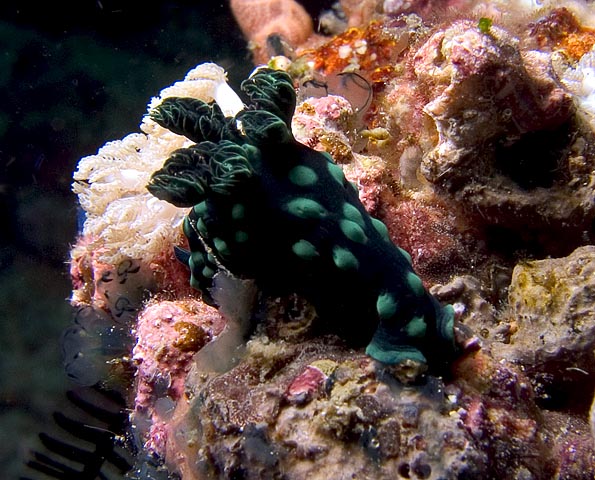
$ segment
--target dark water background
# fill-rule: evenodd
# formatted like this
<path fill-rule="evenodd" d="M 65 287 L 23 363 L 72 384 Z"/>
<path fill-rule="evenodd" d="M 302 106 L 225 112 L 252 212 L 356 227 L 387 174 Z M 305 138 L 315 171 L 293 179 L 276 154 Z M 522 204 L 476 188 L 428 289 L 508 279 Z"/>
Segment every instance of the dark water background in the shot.
<path fill-rule="evenodd" d="M 79 158 L 94 153 L 106 142 L 136 131 L 149 99 L 162 88 L 182 78 L 190 68 L 203 61 L 214 61 L 227 68 L 232 85 L 238 85 L 252 67 L 244 41 L 229 13 L 227 2 L 204 1 L 154 2 L 126 1 L 82 1 L 72 2 L 2 2 L 0 9 L 0 392 L 0 479 L 17 478 L 29 449 L 37 440 L 37 432 L 52 429 L 51 411 L 61 408 L 66 382 L 62 370 L 59 346 L 60 333 L 70 321 L 71 313 L 67 302 L 70 292 L 67 262 L 69 246 L 76 236 L 76 202 L 70 188 L 72 173 Z"/>

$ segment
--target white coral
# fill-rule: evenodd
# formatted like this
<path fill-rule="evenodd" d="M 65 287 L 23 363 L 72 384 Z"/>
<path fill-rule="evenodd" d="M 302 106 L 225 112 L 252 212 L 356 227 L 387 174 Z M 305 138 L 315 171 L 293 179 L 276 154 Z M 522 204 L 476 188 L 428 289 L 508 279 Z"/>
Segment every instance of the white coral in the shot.
<path fill-rule="evenodd" d="M 595 48 L 584 54 L 575 66 L 571 65 L 562 52 L 555 52 L 552 56 L 552 66 L 560 82 L 569 92 L 573 94 L 579 111 L 584 117 L 595 132 Z"/>
<path fill-rule="evenodd" d="M 146 116 L 141 125 L 142 133 L 131 134 L 120 140 L 109 142 L 100 149 L 97 154 L 81 159 L 74 174 L 73 190 L 78 196 L 80 204 L 86 215 L 82 234 L 90 239 L 100 254 L 99 260 L 114 265 L 126 258 L 134 258 L 150 263 L 172 245 L 180 242 L 182 235 L 180 226 L 187 209 L 177 208 L 152 196 L 146 189 L 151 174 L 160 168 L 173 151 L 190 144 L 189 140 L 162 127 Z M 216 64 L 206 63 L 196 67 L 189 72 L 184 80 L 162 90 L 159 96 L 150 100 L 149 111 L 168 97 L 177 96 L 198 98 L 206 102 L 216 100 L 226 115 L 233 115 L 243 108 L 241 100 L 227 84 L 224 70 Z"/>

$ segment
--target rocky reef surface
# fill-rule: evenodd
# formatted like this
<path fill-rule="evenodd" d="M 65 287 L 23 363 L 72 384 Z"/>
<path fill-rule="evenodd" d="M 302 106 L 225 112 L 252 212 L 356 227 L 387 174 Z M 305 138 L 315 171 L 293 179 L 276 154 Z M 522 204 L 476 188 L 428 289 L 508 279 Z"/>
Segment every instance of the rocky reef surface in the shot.
<path fill-rule="evenodd" d="M 65 334 L 66 371 L 80 383 L 122 391 L 131 410 L 129 441 L 139 453 L 128 478 L 210 478 L 587 479 L 595 474 L 593 394 L 595 389 L 594 241 L 595 159 L 592 100 L 594 75 L 595 11 L 590 3 L 425 1 L 346 1 L 323 17 L 326 30 L 312 35 L 310 20 L 304 22 L 305 34 L 284 39 L 283 32 L 255 33 L 240 23 L 254 43 L 256 58 L 294 84 L 298 102 L 294 115 L 289 90 L 257 72 L 246 85 L 248 109 L 226 83 L 222 68 L 204 63 L 152 101 L 140 130 L 80 161 L 74 187 L 87 218 L 72 255 L 74 324 Z M 398 263 L 407 281 L 379 291 L 386 274 L 383 265 L 363 263 L 370 258 L 377 237 L 400 246 Z M 340 215 L 326 207 L 338 203 L 336 184 L 295 198 L 296 190 L 314 187 L 327 173 L 360 200 L 341 203 Z M 390 358 L 364 346 L 380 321 L 376 342 L 392 352 Z M 270 8 L 274 2 L 238 2 L 281 15 L 296 8 Z M 278 255 L 287 243 L 297 258 Z M 267 214 L 278 211 L 280 220 L 266 224 Z M 289 169 L 286 186 L 274 176 Z M 254 204 L 264 217 L 251 217 Z M 308 261 L 317 275 L 308 278 Z M 328 274 L 329 265 L 345 274 Z"/>

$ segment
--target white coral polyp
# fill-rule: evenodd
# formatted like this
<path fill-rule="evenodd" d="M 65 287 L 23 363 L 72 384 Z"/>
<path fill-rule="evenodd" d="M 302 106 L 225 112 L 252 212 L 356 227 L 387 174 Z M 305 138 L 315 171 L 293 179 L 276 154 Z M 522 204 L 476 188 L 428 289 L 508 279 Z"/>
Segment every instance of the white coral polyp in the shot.
<path fill-rule="evenodd" d="M 182 239 L 181 225 L 187 209 L 178 208 L 151 195 L 146 188 L 152 173 L 159 169 L 174 150 L 190 145 L 189 140 L 162 127 L 146 116 L 141 125 L 142 133 L 131 134 L 120 140 L 109 142 L 100 149 L 97 154 L 81 159 L 74 174 L 73 192 L 78 195 L 79 203 L 86 215 L 82 234 L 93 241 L 101 261 L 114 265 L 126 258 L 138 259 L 149 263 Z M 187 74 L 184 80 L 162 90 L 159 97 L 153 98 L 149 104 L 149 111 L 168 97 L 177 96 L 197 98 L 207 102 L 216 100 L 226 115 L 233 115 L 243 108 L 241 100 L 227 84 L 224 70 L 216 64 L 206 63 L 196 67 Z"/>
<path fill-rule="evenodd" d="M 554 70 L 558 76 L 560 82 L 569 92 L 573 94 L 580 113 L 586 120 L 589 124 L 591 128 L 595 131 L 595 48 L 583 55 L 576 66 L 569 65 L 563 55 L 558 53 L 554 54 L 552 63 Z"/>
<path fill-rule="evenodd" d="M 82 235 L 92 238 L 100 254 L 99 260 L 115 265 L 125 258 L 141 259 L 150 262 L 172 244 L 181 240 L 180 225 L 186 212 L 154 197 L 146 189 L 151 173 L 160 168 L 165 158 L 183 143 L 183 138 L 155 149 L 155 142 L 150 135 L 132 134 L 119 141 L 110 142 L 100 149 L 96 155 L 86 157 L 81 160 L 74 175 L 75 182 L 73 189 L 78 195 L 80 204 L 87 214 Z"/>
<path fill-rule="evenodd" d="M 213 63 L 205 63 L 196 67 L 188 72 L 184 80 L 177 82 L 161 91 L 159 97 L 153 98 L 149 105 L 149 110 L 160 104 L 165 98 L 172 97 L 185 97 L 198 98 L 206 102 L 216 101 L 226 116 L 232 116 L 242 110 L 244 106 L 240 98 L 227 83 L 226 75 L 224 69 Z"/>

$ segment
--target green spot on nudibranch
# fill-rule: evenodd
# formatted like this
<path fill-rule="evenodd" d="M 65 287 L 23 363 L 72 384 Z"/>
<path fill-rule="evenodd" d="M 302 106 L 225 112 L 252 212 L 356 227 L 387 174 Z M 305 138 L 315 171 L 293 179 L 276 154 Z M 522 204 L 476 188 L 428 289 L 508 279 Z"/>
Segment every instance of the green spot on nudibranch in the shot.
<path fill-rule="evenodd" d="M 408 285 L 411 289 L 416 295 L 421 296 L 425 291 L 421 278 L 413 272 L 408 272 L 406 276 L 406 280 Z"/>
<path fill-rule="evenodd" d="M 246 232 L 242 231 L 237 231 L 235 234 L 235 238 L 236 242 L 241 243 L 243 243 L 247 241 L 248 239 L 248 235 Z"/>
<path fill-rule="evenodd" d="M 409 252 L 408 252 L 400 247 L 397 247 L 400 252 L 407 260 L 410 265 L 412 265 L 412 258 Z"/>
<path fill-rule="evenodd" d="M 388 229 L 385 224 L 381 221 L 377 219 L 372 217 L 371 220 L 374 227 L 378 233 L 382 236 L 384 240 L 390 241 L 390 237 L 389 234 Z"/>
<path fill-rule="evenodd" d="M 227 244 L 223 239 L 217 237 L 213 239 L 213 244 L 216 250 L 216 251 L 222 255 L 226 256 L 230 254 L 230 252 L 229 248 Z"/>
<path fill-rule="evenodd" d="M 321 204 L 314 200 L 302 197 L 299 197 L 286 203 L 286 208 L 289 213 L 303 219 L 319 219 L 326 216 L 328 212 Z"/>
<path fill-rule="evenodd" d="M 190 282 L 191 287 L 196 288 L 194 289 L 200 290 L 201 288 L 200 282 L 193 276 L 195 275 L 191 275 Z"/>
<path fill-rule="evenodd" d="M 329 153 L 325 151 L 321 151 L 320 154 L 326 158 L 329 162 L 334 163 L 334 159 L 333 158 Z"/>
<path fill-rule="evenodd" d="M 367 237 L 364 231 L 361 226 L 354 222 L 350 220 L 339 220 L 339 226 L 343 234 L 349 239 L 357 243 L 363 244 L 367 241 Z"/>
<path fill-rule="evenodd" d="M 328 164 L 327 162 L 327 168 L 329 172 L 332 176 L 340 185 L 344 185 L 345 178 L 344 175 L 342 168 L 333 162 L 329 162 Z"/>
<path fill-rule="evenodd" d="M 188 266 L 190 267 L 191 271 L 194 271 L 204 266 L 205 262 L 203 255 L 200 253 L 194 253 L 190 255 L 188 262 Z"/>
<path fill-rule="evenodd" d="M 289 179 L 294 185 L 302 187 L 311 186 L 315 184 L 318 180 L 318 176 L 315 171 L 311 168 L 303 165 L 298 165 L 291 169 L 288 175 Z"/>
<path fill-rule="evenodd" d="M 205 223 L 202 218 L 199 218 L 196 223 L 196 229 L 199 234 L 204 235 L 206 236 L 208 231 Z"/>
<path fill-rule="evenodd" d="M 210 266 L 205 266 L 202 270 L 202 275 L 207 278 L 213 278 L 215 274 L 215 270 L 209 267 Z"/>
<path fill-rule="evenodd" d="M 183 224 L 183 231 L 186 237 L 189 238 L 193 236 L 194 236 L 194 228 L 188 216 L 187 215 L 184 219 Z"/>
<path fill-rule="evenodd" d="M 343 270 L 357 270 L 359 266 L 359 263 L 356 257 L 349 250 L 339 246 L 335 246 L 332 251 L 332 255 L 335 265 L 339 268 Z"/>
<path fill-rule="evenodd" d="M 375 336 L 367 347 L 366 350 L 366 354 L 378 361 L 388 365 L 394 365 L 399 364 L 408 360 L 412 360 L 421 363 L 427 363 L 426 359 L 419 349 L 406 345 L 395 345 L 381 338 L 377 334 Z"/>
<path fill-rule="evenodd" d="M 320 255 L 319 254 L 316 248 L 313 244 L 306 240 L 302 239 L 292 245 L 292 251 L 299 257 L 306 260 L 310 260 Z"/>
<path fill-rule="evenodd" d="M 242 204 L 236 204 L 232 206 L 231 215 L 233 220 L 240 220 L 244 218 L 245 214 L 245 206 Z"/>
<path fill-rule="evenodd" d="M 425 334 L 427 329 L 427 325 L 423 317 L 414 317 L 404 328 L 404 330 L 409 337 L 418 338 L 422 338 Z"/>
<path fill-rule="evenodd" d="M 343 205 L 342 210 L 344 217 L 356 223 L 361 227 L 365 227 L 364 217 L 361 213 L 358 208 L 351 204 L 346 201 Z"/>
<path fill-rule="evenodd" d="M 396 300 L 394 296 L 390 293 L 386 292 L 379 295 L 376 304 L 376 308 L 380 319 L 385 320 L 390 318 L 394 316 L 397 310 L 398 305 Z"/>
<path fill-rule="evenodd" d="M 207 212 L 207 205 L 206 201 L 202 201 L 194 206 L 193 209 L 195 214 L 199 217 L 204 216 Z"/>
<path fill-rule="evenodd" d="M 438 328 L 443 338 L 449 341 L 454 342 L 454 325 L 455 313 L 453 305 L 448 304 L 443 307 L 438 320 Z"/>

